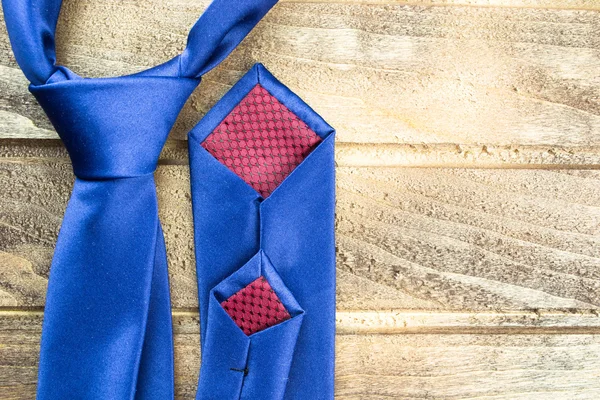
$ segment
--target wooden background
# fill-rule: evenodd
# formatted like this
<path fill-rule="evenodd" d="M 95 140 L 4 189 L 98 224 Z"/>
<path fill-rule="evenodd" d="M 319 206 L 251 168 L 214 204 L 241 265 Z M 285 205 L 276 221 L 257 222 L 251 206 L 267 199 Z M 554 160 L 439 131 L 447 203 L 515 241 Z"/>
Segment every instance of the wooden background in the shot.
<path fill-rule="evenodd" d="M 599 399 L 600 389 L 600 0 L 418 0 L 407 3 L 390 0 L 290 0 L 279 3 L 234 53 L 207 77 L 187 104 L 164 151 L 156 176 L 169 255 L 174 310 L 178 399 L 193 399 L 199 364 L 199 343 L 189 186 L 185 134 L 254 62 L 260 61 L 338 129 L 337 169 L 338 317 L 336 399 Z M 35 391 L 37 355 L 49 263 L 73 179 L 67 155 L 46 117 L 27 90 L 27 83 L 12 57 L 4 25 L 0 23 L 0 392 L 0 399 L 32 399 Z M 60 61 L 84 76 L 110 76 L 137 71 L 170 58 L 183 49 L 187 32 L 208 1 L 192 0 L 65 0 L 58 36 Z"/>

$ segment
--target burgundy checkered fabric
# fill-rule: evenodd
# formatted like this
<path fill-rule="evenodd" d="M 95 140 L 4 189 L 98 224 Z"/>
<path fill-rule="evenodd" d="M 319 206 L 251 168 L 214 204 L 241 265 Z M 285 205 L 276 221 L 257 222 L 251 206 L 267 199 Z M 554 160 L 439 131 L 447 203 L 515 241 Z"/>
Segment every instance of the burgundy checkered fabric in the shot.
<path fill-rule="evenodd" d="M 264 198 L 268 197 L 272 192 L 304 159 L 321 141 L 321 138 L 293 113 L 258 83 L 248 94 L 204 141 L 201 145 L 218 160 L 229 168 L 256 190 Z"/>
<path fill-rule="evenodd" d="M 234 321 L 239 328 L 243 330 L 246 335 L 250 335 L 282 322 L 291 318 L 289 313 L 279 299 L 267 280 L 262 276 L 257 279 L 221 303 L 222 306 Z"/>

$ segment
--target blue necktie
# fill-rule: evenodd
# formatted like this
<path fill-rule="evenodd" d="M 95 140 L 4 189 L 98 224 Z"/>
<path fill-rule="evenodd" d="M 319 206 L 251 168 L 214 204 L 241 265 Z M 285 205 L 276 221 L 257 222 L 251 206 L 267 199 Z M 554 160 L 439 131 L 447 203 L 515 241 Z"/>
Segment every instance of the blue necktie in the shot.
<path fill-rule="evenodd" d="M 334 395 L 335 275 L 334 212 L 335 206 L 334 130 L 305 103 L 258 64 L 249 71 L 206 115 L 189 134 L 189 146 L 202 342 L 202 359 L 197 399 L 330 400 Z"/>
<path fill-rule="evenodd" d="M 69 152 L 76 178 L 57 243 L 50 274 L 42 336 L 37 399 L 43 400 L 90 399 L 108 400 L 135 399 L 172 399 L 174 395 L 172 328 L 165 247 L 157 210 L 157 199 L 153 175 L 161 149 L 184 102 L 200 82 L 200 77 L 226 57 L 274 4 L 277 0 L 214 0 L 191 30 L 186 49 L 168 62 L 137 74 L 115 78 L 83 79 L 64 66 L 56 65 L 54 35 L 61 4 L 61 0 L 3 0 L 4 15 L 16 59 L 31 84 L 30 90 L 44 109 Z"/>

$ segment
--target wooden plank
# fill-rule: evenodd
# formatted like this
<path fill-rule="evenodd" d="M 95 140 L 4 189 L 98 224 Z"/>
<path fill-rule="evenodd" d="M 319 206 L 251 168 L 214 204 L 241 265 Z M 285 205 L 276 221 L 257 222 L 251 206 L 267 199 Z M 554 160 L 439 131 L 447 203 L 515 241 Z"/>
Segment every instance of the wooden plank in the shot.
<path fill-rule="evenodd" d="M 447 143 L 501 145 L 557 145 L 584 146 L 597 144 L 600 137 L 600 77 L 600 11 L 586 8 L 590 3 L 578 2 L 583 9 L 558 9 L 498 7 L 481 7 L 468 5 L 432 6 L 413 4 L 367 4 L 347 2 L 285 2 L 278 5 L 223 65 L 207 75 L 201 88 L 192 96 L 172 134 L 173 138 L 182 139 L 190 128 L 254 62 L 261 61 L 337 128 L 341 142 L 398 143 Z M 85 76 L 115 75 L 136 71 L 165 60 L 182 50 L 188 29 L 207 3 L 190 0 L 176 2 L 100 0 L 86 3 L 67 0 L 59 28 L 59 53 L 61 61 Z M 26 83 L 12 58 L 5 31 L 0 31 L 0 136 L 5 137 L 56 137 L 34 100 L 26 93 Z"/>
<path fill-rule="evenodd" d="M 600 170 L 510 170 L 390 168 L 342 168 L 338 170 L 337 215 L 338 273 L 338 305 L 340 310 L 377 310 L 395 308 L 422 310 L 592 310 L 600 307 Z M 0 198 L 0 307 L 43 307 L 46 281 L 54 243 L 71 188 L 72 174 L 68 161 L 60 158 L 40 158 L 0 159 L 0 187 L 6 188 Z M 197 307 L 188 170 L 187 165 L 170 165 L 167 160 L 156 172 L 162 220 L 166 235 L 174 306 L 183 309 Z"/>
<path fill-rule="evenodd" d="M 388 336 L 355 336 L 343 337 L 337 344 L 337 362 L 336 397 L 343 399 L 405 399 L 426 398 L 463 399 L 468 398 L 507 399 L 596 399 L 599 394 L 598 379 L 597 336 L 549 336 L 541 335 L 523 337 L 519 335 L 485 336 L 392 335 Z"/>
<path fill-rule="evenodd" d="M 579 169 L 600 169 L 600 145 L 580 147 L 568 146 L 529 146 L 513 145 L 507 146 L 436 144 L 359 144 L 358 143 L 336 143 L 335 158 L 336 166 L 347 167 L 450 167 L 475 168 L 497 168 L 562 169 L 570 168 Z M 68 155 L 60 140 L 40 139 L 0 139 L 0 157 L 22 161 L 23 157 L 28 159 L 67 158 Z M 187 142 L 168 140 L 159 159 L 159 164 L 189 164 Z"/>
<path fill-rule="evenodd" d="M 600 9 L 600 4 L 595 0 L 279 0 L 280 3 L 337 3 L 391 5 L 419 5 L 436 6 L 459 5 L 480 6 L 503 7 L 536 8 L 567 9 Z"/>
<path fill-rule="evenodd" d="M 403 399 L 432 398 L 458 399 L 473 398 L 514 399 L 596 399 L 600 394 L 599 372 L 600 362 L 600 334 L 596 333 L 520 335 L 488 334 L 484 335 L 444 334 L 338 335 L 336 349 L 336 398 L 345 400 L 362 399 L 377 400 L 386 398 Z M 26 400 L 34 397 L 41 319 L 41 314 L 3 313 L 0 322 L 0 397 L 9 400 Z M 177 399 L 194 399 L 200 356 L 197 317 L 175 316 L 176 374 Z"/>
<path fill-rule="evenodd" d="M 593 334 L 600 333 L 600 317 L 597 311 L 579 312 L 541 312 L 523 311 L 501 312 L 441 312 L 400 310 L 358 311 L 338 311 L 336 315 L 336 325 L 337 333 L 342 335 L 371 334 L 497 334 Z M 175 315 L 190 317 L 196 313 L 187 313 L 175 312 Z"/>

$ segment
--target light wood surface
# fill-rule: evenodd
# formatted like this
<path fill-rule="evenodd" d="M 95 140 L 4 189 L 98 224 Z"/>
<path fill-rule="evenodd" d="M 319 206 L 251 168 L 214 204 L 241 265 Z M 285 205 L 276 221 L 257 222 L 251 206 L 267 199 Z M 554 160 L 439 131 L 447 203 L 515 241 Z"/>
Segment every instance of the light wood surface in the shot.
<path fill-rule="evenodd" d="M 338 139 L 343 142 L 394 143 L 480 143 L 498 145 L 596 145 L 600 137 L 600 27 L 600 13 L 592 8 L 571 9 L 507 7 L 474 7 L 470 5 L 434 6 L 417 4 L 342 2 L 285 2 L 276 6 L 226 62 L 206 76 L 204 83 L 188 103 L 173 133 L 172 138 L 184 138 L 187 131 L 254 62 L 261 61 L 279 78 L 308 102 L 339 131 Z M 59 60 L 84 76 L 110 76 L 133 72 L 167 60 L 183 49 L 188 30 L 207 3 L 195 0 L 169 1 L 133 1 L 99 0 L 91 2 L 67 0 L 59 26 Z M 40 109 L 26 92 L 27 84 L 12 58 L 6 36 L 3 32 L 0 37 L 0 132 L 3 137 L 56 137 Z"/>
<path fill-rule="evenodd" d="M 589 333 L 535 334 L 480 334 L 440 333 L 404 334 L 400 332 L 386 335 L 351 335 L 339 334 L 337 338 L 336 399 L 364 400 L 437 398 L 450 399 L 592 399 L 600 396 L 600 375 L 597 367 L 600 362 L 600 337 L 598 329 Z M 1 398 L 9 400 L 32 399 L 35 391 L 37 354 L 41 327 L 41 314 L 20 314 L 14 313 L 0 316 L 0 393 Z M 197 316 L 176 315 L 174 319 L 176 359 L 176 399 L 194 399 L 200 354 Z M 15 334 L 14 327 L 18 325 L 21 329 Z"/>
<path fill-rule="evenodd" d="M 208 75 L 186 105 L 163 152 L 156 174 L 161 214 L 167 242 L 174 317 L 178 400 L 194 399 L 200 356 L 186 133 L 253 63 L 260 61 L 337 128 L 337 296 L 336 399 L 352 400 L 415 399 L 593 399 L 600 398 L 600 6 L 598 0 L 282 0 L 228 59 Z M 68 157 L 54 130 L 27 89 L 27 83 L 14 61 L 0 12 L 0 399 L 27 400 L 34 399 L 40 334 L 49 264 L 73 179 Z M 169 59 L 183 49 L 188 29 L 209 2 L 205 0 L 65 0 L 58 33 L 58 60 L 84 76 L 111 76 L 134 72 Z"/>
<path fill-rule="evenodd" d="M 497 309 L 590 309 L 600 306 L 600 170 L 528 170 L 408 168 L 367 168 L 339 167 L 337 175 L 337 233 L 339 282 L 338 307 L 342 309 L 383 309 L 388 308 L 474 310 Z M 0 196 L 3 244 L 0 255 L 5 267 L 0 269 L 3 304 L 7 306 L 43 306 L 46 278 L 54 243 L 73 179 L 68 160 L 62 158 L 46 159 L 23 157 L 0 160 L 0 186 L 7 188 Z M 156 172 L 161 216 L 167 242 L 174 307 L 191 308 L 197 305 L 188 170 L 187 165 L 170 165 L 166 159 Z"/>

